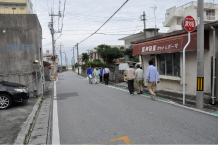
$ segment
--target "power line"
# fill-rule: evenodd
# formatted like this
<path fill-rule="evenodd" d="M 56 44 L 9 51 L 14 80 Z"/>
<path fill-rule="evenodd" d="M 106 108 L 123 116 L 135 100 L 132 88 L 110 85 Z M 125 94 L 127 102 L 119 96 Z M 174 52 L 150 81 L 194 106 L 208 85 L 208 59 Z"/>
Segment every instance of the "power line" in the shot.
<path fill-rule="evenodd" d="M 136 27 L 133 33 L 134 34 L 137 28 L 140 23 L 141 22 L 139 22 Z"/>
<path fill-rule="evenodd" d="M 47 1 L 48 13 L 50 15 L 49 11 L 50 9 L 48 4 L 48 0 Z"/>
<path fill-rule="evenodd" d="M 97 18 L 107 18 L 109 17 L 95 16 L 89 15 L 77 14 L 73 13 L 75 14 L 70 13 L 69 15 L 66 14 L 66 16 L 69 16 L 82 17 L 88 18 L 92 17 L 96 19 Z M 128 19 L 133 18 L 134 19 L 137 17 L 135 16 L 121 17 L 115 16 L 114 19 L 121 19 L 125 18 Z M 72 17 L 68 17 L 66 18 L 70 18 Z M 150 16 L 147 17 L 150 18 Z M 152 17 L 151 16 L 151 18 L 152 18 Z M 153 18 L 154 18 L 154 17 L 153 16 Z"/>
<path fill-rule="evenodd" d="M 114 34 L 100 33 L 96 33 L 94 34 L 103 35 L 133 35 L 131 34 Z M 61 34 L 64 35 L 90 35 L 90 33 L 84 34 L 86 33 L 82 34 Z"/>
<path fill-rule="evenodd" d="M 136 28 L 134 27 L 127 27 L 125 28 L 110 29 L 102 29 L 106 31 L 112 30 L 116 31 L 114 30 L 127 30 L 128 29 L 129 30 L 131 28 Z M 77 30 L 62 30 L 65 31 L 93 31 L 95 30 L 88 29 L 84 30 L 80 30 L 76 29 Z M 143 27 L 143 25 L 139 26 L 137 27 Z"/>
<path fill-rule="evenodd" d="M 64 8 L 63 13 L 62 21 L 61 34 L 62 32 L 63 26 L 63 22 L 65 14 L 65 10 L 66 0 L 65 0 L 64 4 Z"/>
<path fill-rule="evenodd" d="M 78 44 L 80 44 L 95 34 L 109 21 L 122 7 L 130 0 L 126 0 L 126 2 L 113 14 L 103 25 L 92 34 L 83 40 Z"/>

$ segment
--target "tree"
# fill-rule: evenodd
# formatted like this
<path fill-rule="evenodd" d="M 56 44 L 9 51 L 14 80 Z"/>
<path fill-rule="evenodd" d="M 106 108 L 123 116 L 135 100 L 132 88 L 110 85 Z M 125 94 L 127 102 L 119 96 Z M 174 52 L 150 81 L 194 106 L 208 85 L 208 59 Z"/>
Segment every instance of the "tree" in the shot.
<path fill-rule="evenodd" d="M 84 62 L 88 62 L 89 58 L 88 54 L 86 53 L 82 53 L 82 61 Z"/>
<path fill-rule="evenodd" d="M 133 54 L 132 56 L 133 52 L 133 49 L 126 49 L 124 53 L 124 54 L 129 56 L 129 58 L 133 58 Z"/>
<path fill-rule="evenodd" d="M 123 52 L 116 47 L 112 48 L 110 47 L 112 46 L 101 44 L 103 45 L 100 45 L 96 48 L 95 48 L 104 60 L 105 61 L 110 64 L 112 63 L 114 59 L 116 59 L 120 58 L 124 56 Z"/>

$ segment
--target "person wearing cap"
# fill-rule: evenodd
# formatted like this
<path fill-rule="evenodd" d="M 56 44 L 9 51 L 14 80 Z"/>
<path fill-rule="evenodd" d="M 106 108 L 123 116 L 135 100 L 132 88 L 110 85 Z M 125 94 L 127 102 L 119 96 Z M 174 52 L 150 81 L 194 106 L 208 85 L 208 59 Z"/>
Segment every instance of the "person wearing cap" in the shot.
<path fill-rule="evenodd" d="M 134 95 L 134 83 L 135 75 L 135 71 L 133 67 L 135 66 L 131 65 L 129 69 L 128 67 L 124 73 L 126 76 L 128 82 L 128 86 L 129 92 L 131 95 Z"/>
<path fill-rule="evenodd" d="M 137 92 L 137 94 L 142 94 L 143 92 L 143 85 L 142 87 L 144 78 L 143 71 L 144 70 L 140 69 L 140 65 L 139 64 L 135 67 L 137 68 L 135 71 L 135 85 Z"/>
<path fill-rule="evenodd" d="M 147 69 L 146 78 L 146 82 L 148 85 L 149 92 L 150 92 L 152 96 L 151 96 L 154 101 L 155 99 L 155 88 L 156 78 L 158 79 L 157 83 L 161 82 L 160 81 L 159 75 L 156 67 L 154 65 L 153 67 L 153 62 L 151 59 L 149 62 L 149 67 Z"/>

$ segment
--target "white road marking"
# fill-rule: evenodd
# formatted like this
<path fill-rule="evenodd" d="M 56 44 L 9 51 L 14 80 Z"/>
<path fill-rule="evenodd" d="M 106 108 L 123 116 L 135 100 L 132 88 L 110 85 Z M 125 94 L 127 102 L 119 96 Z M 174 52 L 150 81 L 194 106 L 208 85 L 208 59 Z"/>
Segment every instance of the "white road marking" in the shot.
<path fill-rule="evenodd" d="M 158 101 L 164 102 L 170 104 L 184 108 L 194 111 L 206 114 L 211 115 L 217 117 L 218 117 L 218 115 L 216 114 L 211 113 L 201 110 L 194 108 L 189 107 L 181 105 L 175 102 L 168 100 L 170 101 L 159 100 L 161 99 L 155 99 Z M 127 92 L 130 92 L 128 90 L 124 90 L 116 87 L 111 86 L 107 86 L 109 87 L 120 90 Z M 142 95 L 147 98 L 152 98 L 146 95 Z M 86 79 L 84 78 L 83 78 L 84 80 Z M 82 78 L 81 75 L 80 77 Z M 102 83 L 101 85 L 103 85 Z"/>
<path fill-rule="evenodd" d="M 218 117 L 218 115 L 216 114 L 211 113 L 201 110 L 194 108 L 189 107 L 178 104 L 176 102 L 170 101 L 166 101 L 158 99 L 155 100 L 163 102 L 170 104 L 181 107 L 181 108 L 185 108 L 193 111 L 202 113 L 210 115 L 217 117 Z M 129 92 L 129 91 L 117 88 L 112 86 L 107 86 L 109 87 L 120 90 L 127 92 Z M 144 96 L 147 98 L 151 98 L 149 96 L 143 95 Z"/>
<path fill-rule="evenodd" d="M 58 117 L 58 113 L 57 100 L 53 100 L 53 123 L 52 130 L 53 128 L 52 133 L 52 144 L 60 145 L 60 137 L 59 128 Z M 54 83 L 54 99 L 58 98 L 56 96 L 56 80 Z"/>
<path fill-rule="evenodd" d="M 54 81 L 54 97 L 56 97 L 56 81 Z"/>

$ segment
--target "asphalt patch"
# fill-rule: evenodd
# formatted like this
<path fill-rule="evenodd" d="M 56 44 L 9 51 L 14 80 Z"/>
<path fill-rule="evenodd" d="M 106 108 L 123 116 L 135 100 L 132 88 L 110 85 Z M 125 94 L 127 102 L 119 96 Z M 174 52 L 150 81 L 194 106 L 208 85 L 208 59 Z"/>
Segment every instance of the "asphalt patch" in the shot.
<path fill-rule="evenodd" d="M 57 99 L 54 100 L 61 100 L 71 97 L 75 97 L 79 96 L 77 92 L 71 92 L 73 93 L 69 93 L 57 94 Z"/>

